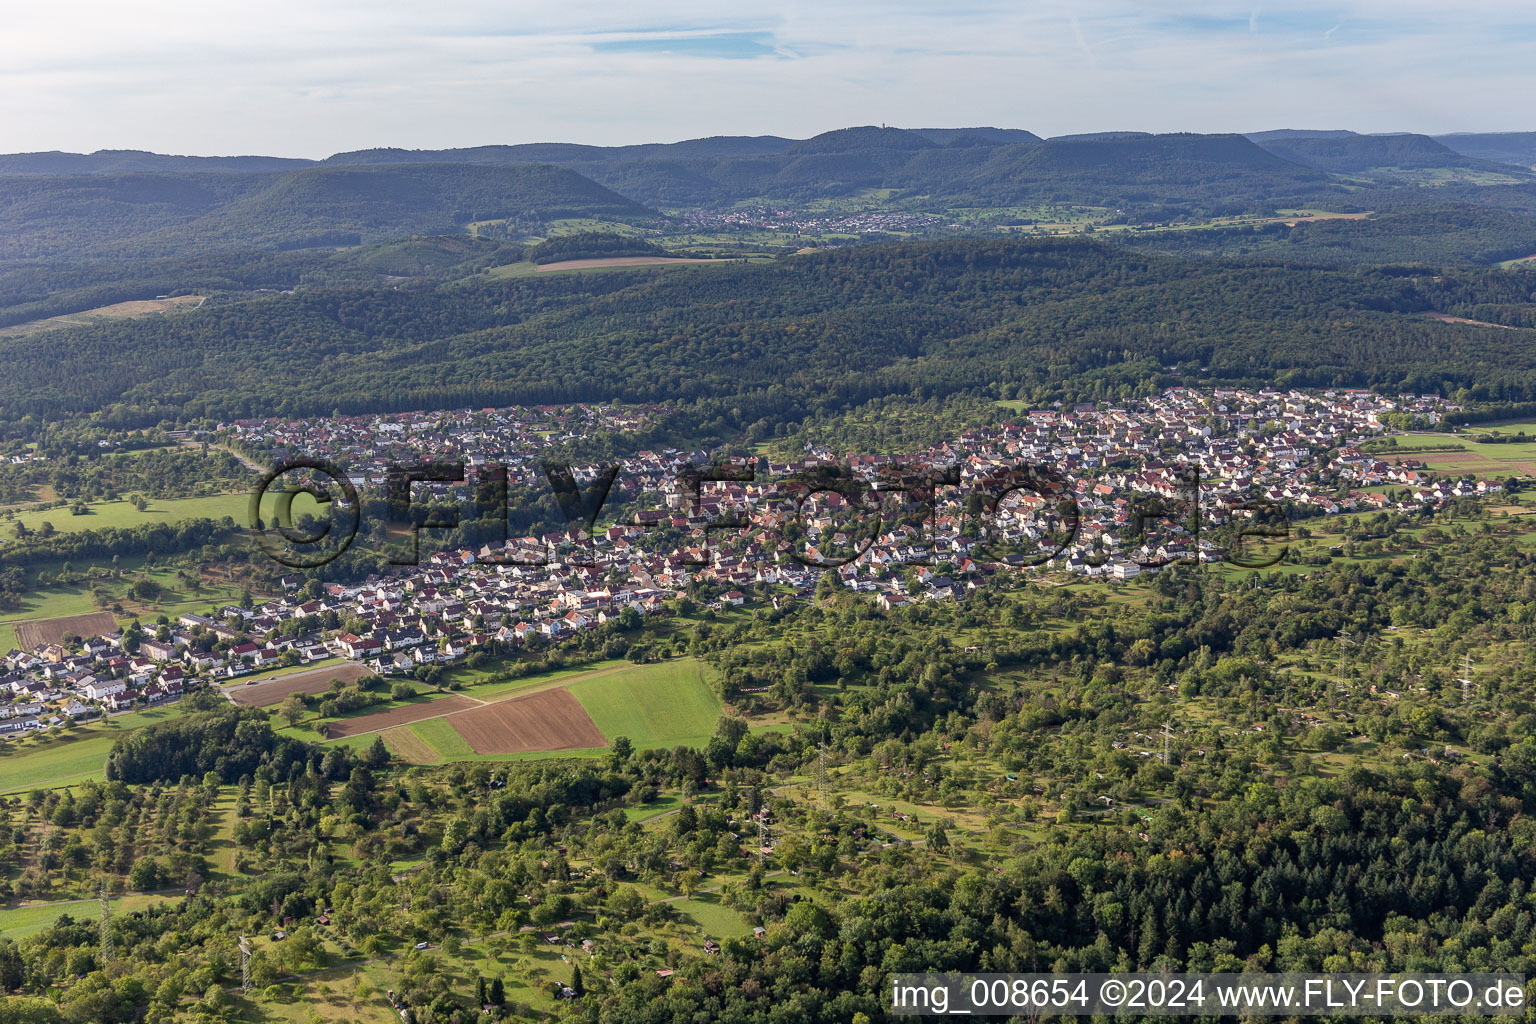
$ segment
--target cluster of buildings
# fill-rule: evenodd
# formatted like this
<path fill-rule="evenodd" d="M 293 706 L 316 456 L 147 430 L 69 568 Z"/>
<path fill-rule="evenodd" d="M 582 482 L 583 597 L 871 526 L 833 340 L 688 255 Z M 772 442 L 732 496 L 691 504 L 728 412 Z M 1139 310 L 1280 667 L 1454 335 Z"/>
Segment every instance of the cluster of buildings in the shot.
<path fill-rule="evenodd" d="M 687 211 L 680 216 L 684 229 L 702 231 L 739 230 L 763 230 L 797 235 L 858 234 L 930 230 L 942 223 L 942 218 L 931 214 L 874 210 L 858 212 L 812 214 L 798 209 L 757 205 L 722 209 L 708 208 Z"/>
<path fill-rule="evenodd" d="M 0 736 L 81 715 L 174 698 L 195 681 L 220 681 L 272 667 L 343 657 L 383 675 L 407 674 L 474 654 L 552 643 L 611 622 L 634 624 L 685 595 L 723 609 L 755 603 L 783 604 L 810 596 L 825 575 L 891 610 L 917 602 L 960 598 L 994 573 L 1063 572 L 1127 580 L 1165 563 L 1223 558 L 1199 525 L 1223 523 L 1257 500 L 1272 502 L 1289 516 L 1417 506 L 1497 491 L 1497 483 L 1431 480 L 1419 469 L 1386 463 L 1360 446 L 1383 433 L 1388 412 L 1436 419 L 1456 407 L 1433 397 L 1392 398 L 1361 391 L 1305 392 L 1174 389 L 1144 401 L 1000 412 L 999 421 L 909 456 L 862 455 L 812 447 L 790 462 L 763 458 L 713 474 L 737 479 L 698 481 L 688 471 L 711 462 L 707 452 L 641 451 L 619 461 L 616 482 L 591 536 L 566 530 L 429 555 L 419 564 L 349 585 L 284 578 L 285 595 L 255 607 L 225 606 L 209 616 L 188 615 L 156 635 L 92 637 L 77 646 L 8 652 L 0 664 Z M 359 486 L 381 486 L 391 466 L 431 460 L 503 465 L 514 480 L 548 487 L 538 459 L 557 438 L 642 430 L 665 410 L 577 406 L 234 423 L 229 438 L 267 458 L 322 457 L 343 465 Z M 1056 491 L 987 492 L 999 473 L 1023 464 L 1050 471 Z M 929 467 L 948 473 L 954 484 L 869 495 Z M 474 477 L 445 493 L 468 503 Z M 845 467 L 841 483 L 817 474 L 830 463 Z M 609 467 L 577 466 L 578 483 Z M 1152 501 L 1166 503 L 1158 517 L 1145 514 Z"/>
<path fill-rule="evenodd" d="M 492 465 L 509 465 L 512 482 L 533 482 L 539 460 L 566 443 L 582 441 L 602 433 L 633 434 L 651 427 L 667 410 L 659 406 L 572 405 L 287 419 L 236 420 L 225 428 L 232 444 L 259 460 L 275 463 L 294 458 L 319 458 L 345 466 L 354 485 L 382 484 L 390 467 L 430 462 L 465 462 L 471 469 Z"/>
<path fill-rule="evenodd" d="M 61 643 L 43 644 L 30 651 L 12 649 L 0 658 L 0 738 L 14 737 L 96 717 L 102 713 L 123 710 L 135 704 L 152 705 L 174 701 L 184 693 L 190 670 L 173 661 L 157 662 L 148 654 L 128 654 L 121 632 L 101 637 L 90 637 L 66 646 Z"/>
<path fill-rule="evenodd" d="M 438 555 L 436 569 L 508 581 L 520 606 L 571 593 L 662 595 L 705 582 L 735 605 L 756 585 L 808 590 L 824 571 L 836 571 L 841 583 L 895 606 L 915 598 L 954 597 L 992 562 L 1047 563 L 1040 568 L 1128 578 L 1167 561 L 1222 558 L 1199 528 L 1251 514 L 1254 503 L 1266 503 L 1289 518 L 1437 503 L 1498 492 L 1494 481 L 1434 479 L 1414 463 L 1394 464 L 1359 447 L 1386 432 L 1384 416 L 1400 413 L 1431 424 L 1458 407 L 1435 397 L 1388 397 L 1362 391 L 1299 391 L 1174 388 L 1147 400 L 1112 405 L 1086 404 L 1022 411 L 920 452 L 897 456 L 850 453 L 813 446 L 789 462 L 762 457 L 710 475 L 736 479 L 696 479 L 712 458 L 704 451 L 643 450 L 620 460 L 595 533 L 572 546 L 570 532 L 508 538 L 507 546 Z M 391 467 L 426 461 L 463 462 L 469 475 L 463 485 L 436 485 L 439 498 L 469 503 L 479 468 L 504 466 L 512 483 L 549 488 L 541 460 L 553 425 L 573 438 L 584 423 L 619 432 L 649 422 L 665 410 L 593 407 L 514 409 L 307 421 L 244 421 L 231 427 L 243 446 L 274 459 L 321 456 L 344 464 L 355 485 L 383 489 Z M 1003 486 L 1019 466 L 1036 467 L 1058 483 L 1046 490 Z M 910 482 L 929 470 L 948 474 L 948 484 L 926 494 Z M 588 465 L 571 467 L 581 486 L 616 467 Z M 844 466 L 847 476 L 829 489 L 820 478 L 826 465 Z M 589 621 L 601 604 L 573 608 L 573 621 Z M 523 632 L 559 630 L 542 621 L 525 621 Z M 984 494 L 981 515 L 970 496 Z"/>

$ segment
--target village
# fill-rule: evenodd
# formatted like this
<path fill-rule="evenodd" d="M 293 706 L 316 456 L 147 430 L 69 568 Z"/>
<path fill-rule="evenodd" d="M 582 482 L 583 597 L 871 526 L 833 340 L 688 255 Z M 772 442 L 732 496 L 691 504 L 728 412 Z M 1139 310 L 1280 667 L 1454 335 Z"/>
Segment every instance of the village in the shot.
<path fill-rule="evenodd" d="M 1436 398 L 1390 398 L 1366 392 L 1180 390 L 1121 406 L 1080 405 L 1030 411 L 906 457 L 810 450 L 794 461 L 737 459 L 724 481 L 688 473 L 712 461 L 709 452 L 642 451 L 620 462 L 607 522 L 597 528 L 510 538 L 505 545 L 431 552 L 420 564 L 350 584 L 282 577 L 283 596 L 248 606 L 229 604 L 162 622 L 5 653 L 0 664 L 0 737 L 25 734 L 104 714 L 173 701 L 190 689 L 327 661 L 350 662 L 380 676 L 421 678 L 433 667 L 550 644 L 612 622 L 631 627 L 681 599 L 722 609 L 809 599 L 824 576 L 889 610 L 924 601 L 959 600 L 1000 573 L 1027 579 L 1043 574 L 1128 580 L 1170 564 L 1222 561 L 1226 554 L 1179 515 L 1145 523 L 1145 499 L 1190 499 L 1190 473 L 1198 472 L 1198 523 L 1222 524 L 1259 498 L 1296 518 L 1383 509 L 1409 510 L 1498 493 L 1496 481 L 1436 480 L 1360 449 L 1388 431 L 1382 417 L 1397 412 L 1433 424 L 1457 407 Z M 268 459 L 320 457 L 340 462 L 358 487 L 381 487 L 396 460 L 463 460 L 472 467 L 500 463 L 521 484 L 547 487 L 537 456 L 563 438 L 640 429 L 665 410 L 580 407 L 562 410 L 507 409 L 294 421 L 242 421 L 227 426 L 228 441 Z M 847 464 L 863 487 L 879 485 L 902 466 L 950 467 L 960 485 L 915 502 L 904 498 L 888 521 L 836 490 L 786 489 L 785 482 L 829 463 Z M 1021 463 L 1051 467 L 1064 480 L 1077 520 L 1066 533 L 1054 499 L 1024 490 L 999 501 L 984 532 L 965 513 L 968 489 L 998 469 Z M 435 486 L 440 497 L 469 501 L 471 482 Z M 1031 549 L 1034 558 L 999 558 L 995 548 Z M 577 466 L 577 479 L 594 478 L 601 467 Z"/>

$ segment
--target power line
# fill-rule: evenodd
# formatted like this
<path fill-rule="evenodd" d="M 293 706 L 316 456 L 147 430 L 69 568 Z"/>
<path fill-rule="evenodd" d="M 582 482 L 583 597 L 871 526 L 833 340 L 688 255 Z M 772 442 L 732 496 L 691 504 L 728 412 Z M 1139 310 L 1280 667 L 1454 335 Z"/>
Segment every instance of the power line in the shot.
<path fill-rule="evenodd" d="M 239 937 L 239 948 L 241 959 L 241 986 L 242 992 L 250 991 L 252 984 L 250 963 L 252 952 L 249 938 L 243 934 Z"/>
<path fill-rule="evenodd" d="M 101 879 L 99 883 L 98 892 L 100 903 L 100 922 L 99 929 L 100 939 L 101 959 L 104 966 L 112 963 L 115 958 L 115 953 L 110 925 L 110 906 L 105 879 Z"/>

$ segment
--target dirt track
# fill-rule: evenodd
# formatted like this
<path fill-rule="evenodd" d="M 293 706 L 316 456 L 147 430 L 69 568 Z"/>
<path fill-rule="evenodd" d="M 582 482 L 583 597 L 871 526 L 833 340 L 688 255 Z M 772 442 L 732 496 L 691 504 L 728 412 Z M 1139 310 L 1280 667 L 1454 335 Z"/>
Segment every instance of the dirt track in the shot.
<path fill-rule="evenodd" d="M 450 717 L 449 722 L 478 754 L 498 754 L 603 747 L 607 742 L 580 704 L 565 689 L 556 689 L 516 699 L 496 703 Z"/>

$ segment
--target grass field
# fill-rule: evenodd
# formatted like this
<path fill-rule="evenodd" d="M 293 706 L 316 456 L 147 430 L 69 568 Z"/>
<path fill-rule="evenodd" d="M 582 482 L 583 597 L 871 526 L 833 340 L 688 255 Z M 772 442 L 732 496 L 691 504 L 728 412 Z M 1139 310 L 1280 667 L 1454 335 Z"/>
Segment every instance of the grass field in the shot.
<path fill-rule="evenodd" d="M 57 533 L 71 533 L 94 529 L 135 527 L 157 523 L 175 523 L 191 519 L 220 519 L 228 515 L 243 524 L 247 518 L 249 493 L 231 493 L 200 497 L 150 500 L 142 513 L 127 500 L 97 502 L 89 504 L 90 514 L 74 515 L 69 508 L 40 509 L 20 512 L 6 522 L 10 532 L 14 532 L 14 522 L 24 523 L 29 530 L 38 530 L 43 522 L 49 522 Z"/>
<path fill-rule="evenodd" d="M 1511 435 L 1524 434 L 1536 437 L 1536 420 L 1526 419 L 1524 420 L 1514 420 L 1496 421 L 1468 425 L 1465 429 L 1471 434 L 1490 434 Z"/>
<path fill-rule="evenodd" d="M 752 927 L 738 912 L 720 904 L 717 897 L 711 893 L 677 901 L 672 905 L 685 924 L 697 928 L 702 936 L 717 939 L 735 938 L 751 934 Z"/>
<path fill-rule="evenodd" d="M 706 667 L 695 659 L 687 658 L 658 664 L 637 666 L 627 671 L 571 684 L 570 690 L 609 742 L 619 736 L 627 736 L 638 749 L 690 745 L 703 748 L 708 742 L 721 711 L 720 703 L 705 679 Z"/>
<path fill-rule="evenodd" d="M 431 745 L 407 726 L 385 731 L 381 736 L 387 748 L 395 757 L 412 764 L 429 764 L 440 763 L 442 758 Z"/>
<path fill-rule="evenodd" d="M 1515 435 L 1523 431 L 1536 438 L 1536 424 L 1529 421 L 1512 422 L 1468 427 L 1469 433 L 1460 435 L 1423 433 L 1395 436 L 1396 446 L 1373 449 L 1373 453 L 1392 463 L 1403 457 L 1422 461 L 1430 471 L 1443 474 L 1503 480 L 1511 476 L 1536 476 L 1536 443 L 1480 443 L 1472 439 L 1477 434 Z"/>
<path fill-rule="evenodd" d="M 707 744 L 722 709 L 706 679 L 706 667 L 692 658 L 653 665 L 633 666 L 619 660 L 506 682 L 472 686 L 462 692 L 481 700 L 494 694 L 511 698 L 514 691 L 536 688 L 541 691 L 566 689 L 583 708 L 606 740 L 626 735 L 638 749 Z M 447 714 L 466 713 L 464 699 L 451 694 L 426 704 L 442 704 L 441 708 L 425 708 L 420 700 L 409 702 L 414 711 L 438 711 L 433 717 L 412 721 L 385 721 L 375 716 L 372 723 L 380 728 L 386 744 L 396 756 L 407 762 L 428 764 L 446 761 L 489 761 L 562 756 L 600 756 L 607 750 L 601 746 L 551 751 L 477 754 Z M 330 741 L 362 746 L 371 743 L 373 732 Z M 284 734 L 320 739 L 301 730 L 283 729 Z M 373 709 L 349 721 L 381 714 Z M 359 726 L 344 726 L 350 733 Z"/>
<path fill-rule="evenodd" d="M 15 739 L 0 742 L 0 793 L 36 788 L 49 783 L 78 783 L 90 778 L 102 778 L 106 755 L 114 740 L 114 734 L 101 731 L 83 731 L 51 739 L 37 747 L 19 746 Z"/>
<path fill-rule="evenodd" d="M 574 683 L 596 675 L 627 667 L 628 663 L 617 658 L 560 670 L 530 675 L 516 679 L 493 682 L 485 682 L 480 679 L 490 678 L 490 673 L 483 669 L 451 668 L 449 678 L 464 683 L 464 693 L 475 698 L 485 700 L 522 690 Z"/>
<path fill-rule="evenodd" d="M 474 751 L 459 733 L 444 719 L 438 718 L 411 724 L 407 727 L 408 731 L 432 750 L 440 760 L 458 760 L 474 756 Z M 386 734 L 386 745 L 390 739 Z"/>
<path fill-rule="evenodd" d="M 78 920 L 95 921 L 99 915 L 99 902 L 92 900 L 58 902 L 0 910 L 0 936 L 15 940 L 43 931 L 66 913 Z M 165 895 L 137 894 L 110 899 L 114 913 L 141 910 L 173 898 Z"/>
<path fill-rule="evenodd" d="M 83 587 L 72 586 L 31 592 L 21 597 L 21 607 L 8 613 L 0 623 L 0 654 L 20 645 L 16 626 L 23 622 L 89 614 L 99 610 L 91 591 Z"/>
<path fill-rule="evenodd" d="M 54 788 L 102 778 L 106 755 L 115 739 L 125 732 L 180 715 L 182 711 L 178 705 L 172 704 L 95 721 L 68 732 L 48 736 L 40 741 L 35 737 L 23 741 L 14 738 L 0 741 L 0 793 L 37 788 Z"/>

